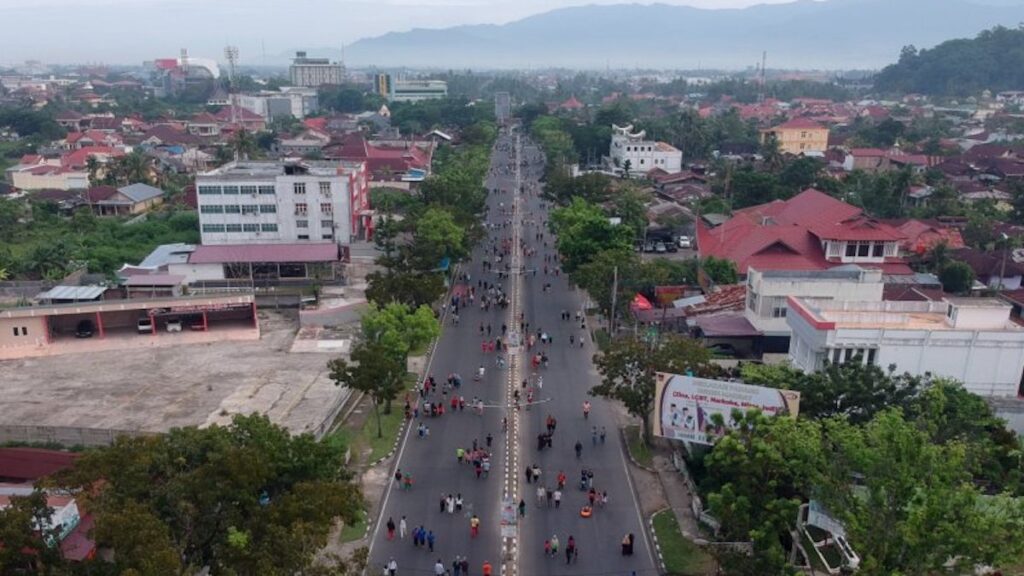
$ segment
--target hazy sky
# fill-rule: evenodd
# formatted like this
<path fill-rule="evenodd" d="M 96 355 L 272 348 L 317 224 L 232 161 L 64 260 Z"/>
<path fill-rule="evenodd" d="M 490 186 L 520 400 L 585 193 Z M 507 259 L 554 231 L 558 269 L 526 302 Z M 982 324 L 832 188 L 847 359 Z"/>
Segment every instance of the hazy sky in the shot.
<path fill-rule="evenodd" d="M 187 47 L 193 55 L 220 59 L 225 44 L 238 45 L 242 63 L 260 64 L 265 53 L 269 62 L 277 62 L 286 51 L 298 48 L 338 47 L 362 38 L 419 27 L 436 28 L 460 24 L 503 23 L 556 8 L 589 4 L 624 3 L 629 0 L 372 0 L 350 1 L 326 0 L 0 0 L 0 65 L 11 65 L 31 58 L 51 62 L 139 63 L 150 58 L 175 56 L 180 48 Z M 741 8 L 755 4 L 782 3 L 792 0 L 660 0 L 664 3 L 711 8 Z"/>

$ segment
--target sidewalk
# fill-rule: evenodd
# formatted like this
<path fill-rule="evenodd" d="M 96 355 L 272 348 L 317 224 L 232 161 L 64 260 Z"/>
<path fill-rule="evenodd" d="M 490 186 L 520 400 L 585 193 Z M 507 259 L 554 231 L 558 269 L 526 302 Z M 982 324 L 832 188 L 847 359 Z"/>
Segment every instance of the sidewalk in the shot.
<path fill-rule="evenodd" d="M 670 458 L 656 453 L 653 458 L 653 465 L 661 484 L 663 492 L 668 503 L 675 515 L 684 537 L 692 541 L 701 538 L 698 524 L 693 515 L 691 494 L 682 477 L 673 464 Z"/>

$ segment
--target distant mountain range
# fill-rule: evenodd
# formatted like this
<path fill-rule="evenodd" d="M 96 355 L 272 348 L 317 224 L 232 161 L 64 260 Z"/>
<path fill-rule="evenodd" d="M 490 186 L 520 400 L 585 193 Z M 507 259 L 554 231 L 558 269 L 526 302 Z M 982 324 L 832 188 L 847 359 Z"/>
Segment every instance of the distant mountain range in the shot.
<path fill-rule="evenodd" d="M 470 25 L 439 29 L 417 29 L 360 40 L 346 48 L 346 61 L 353 65 L 502 68 L 541 67 L 612 68 L 734 69 L 755 66 L 764 50 L 768 52 L 768 68 L 829 69 L 878 68 L 897 60 L 902 46 L 930 47 L 950 38 L 969 37 L 995 25 L 1015 27 L 1024 20 L 1024 8 L 1018 0 L 863 0 L 800 0 L 787 4 L 760 5 L 743 9 L 708 10 L 682 6 L 621 4 L 588 6 L 559 9 L 502 25 Z"/>

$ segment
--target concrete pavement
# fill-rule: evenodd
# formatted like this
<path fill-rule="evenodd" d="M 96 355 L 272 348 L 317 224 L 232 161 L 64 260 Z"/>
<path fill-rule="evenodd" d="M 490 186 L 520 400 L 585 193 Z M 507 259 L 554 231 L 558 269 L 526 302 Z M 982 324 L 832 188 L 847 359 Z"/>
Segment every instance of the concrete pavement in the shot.
<path fill-rule="evenodd" d="M 461 374 L 463 385 L 456 392 L 467 400 L 467 409 L 437 417 L 421 417 L 407 430 L 394 467 L 413 476 L 412 490 L 402 490 L 393 483 L 385 492 L 380 520 L 372 532 L 368 574 L 378 574 L 386 562 L 395 559 L 399 574 L 432 574 L 439 559 L 450 569 L 455 556 L 467 556 L 471 574 L 480 575 L 484 560 L 494 565 L 494 574 L 535 576 L 569 574 L 641 575 L 657 573 L 628 476 L 624 451 L 610 408 L 602 399 L 588 398 L 594 407 L 586 420 L 581 408 L 589 390 L 598 380 L 590 359 L 594 351 L 588 335 L 581 349 L 577 339 L 587 332 L 573 317 L 582 300 L 569 289 L 565 276 L 544 273 L 544 255 L 554 256 L 553 240 L 546 228 L 547 215 L 537 194 L 543 165 L 538 148 L 523 138 L 523 157 L 531 161 L 518 176 L 514 170 L 515 138 L 504 133 L 495 145 L 487 188 L 501 190 L 488 196 L 489 237 L 461 270 L 469 275 L 460 291 L 477 288 L 475 304 L 460 310 L 458 327 L 449 315 L 427 371 L 440 383 L 453 373 Z M 497 369 L 493 352 L 481 353 L 480 324 L 491 327 L 490 340 L 502 335 L 502 323 L 510 332 L 519 330 L 519 313 L 530 326 L 522 335 L 542 329 L 553 338 L 552 344 L 508 354 L 507 368 Z M 568 477 L 560 509 L 535 504 L 536 483 L 526 484 L 523 468 L 536 463 L 542 470 L 541 484 L 553 487 L 559 469 Z M 457 447 L 485 446 L 488 433 L 493 437 L 490 477 L 477 479 L 472 465 L 456 462 Z M 410 530 L 421 525 L 434 534 L 434 552 L 413 545 L 410 536 L 387 541 L 385 525 L 390 517 L 398 525 L 403 515 Z M 579 511 L 588 498 L 578 487 L 581 467 L 594 471 L 594 488 L 609 495 L 608 505 L 595 507 L 592 517 L 582 518 Z M 512 540 L 501 538 L 500 515 L 503 496 L 528 505 Z M 480 281 L 498 285 L 510 299 L 508 308 L 479 309 Z M 536 440 L 549 414 L 558 420 L 552 448 L 537 452 Z M 441 499 L 460 494 L 465 504 L 461 513 L 441 512 Z M 543 541 L 556 533 L 561 543 L 559 558 L 545 558 Z M 528 356 L 543 347 L 550 361 L 547 368 L 533 369 Z M 580 551 L 575 563 L 567 565 L 563 550 L 572 534 Z M 620 555 L 620 540 L 628 533 L 635 534 L 634 555 L 627 557 Z M 514 407 L 517 389 L 524 404 L 530 387 L 536 404 L 518 411 Z M 512 273 L 503 278 L 482 268 L 485 256 L 501 271 L 507 266 Z M 506 239 L 513 252 L 497 263 L 492 240 L 500 250 Z M 470 537 L 470 519 L 475 513 L 482 523 L 478 537 Z M 520 237 L 537 253 L 529 256 L 515 250 Z M 487 405 L 480 416 L 469 406 L 475 396 Z M 423 439 L 416 432 L 420 421 L 431 430 Z M 478 383 L 472 376 L 483 364 L 486 376 Z M 573 447 L 578 438 L 584 447 L 578 462 Z M 516 199 L 517 176 L 526 192 Z M 433 392 L 426 400 L 443 400 L 440 392 Z M 559 320 L 563 309 L 571 313 L 568 321 Z M 599 434 L 595 445 L 591 432 L 596 425 Z M 526 389 L 519 387 L 524 378 L 530 383 Z M 537 387 L 537 375 L 543 378 L 543 387 Z M 605 442 L 600 442 L 600 429 L 605 430 Z"/>

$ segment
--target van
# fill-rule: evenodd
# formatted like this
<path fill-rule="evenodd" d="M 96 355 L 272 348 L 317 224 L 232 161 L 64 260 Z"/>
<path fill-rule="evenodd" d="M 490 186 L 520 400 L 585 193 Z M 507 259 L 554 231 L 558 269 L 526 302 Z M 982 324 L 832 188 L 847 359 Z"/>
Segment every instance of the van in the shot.
<path fill-rule="evenodd" d="M 688 249 L 692 247 L 692 242 L 690 237 L 683 235 L 678 238 L 678 244 L 679 248 Z"/>
<path fill-rule="evenodd" d="M 151 318 L 148 317 L 138 318 L 137 325 L 137 329 L 140 334 L 151 334 L 153 330 L 153 322 Z"/>

